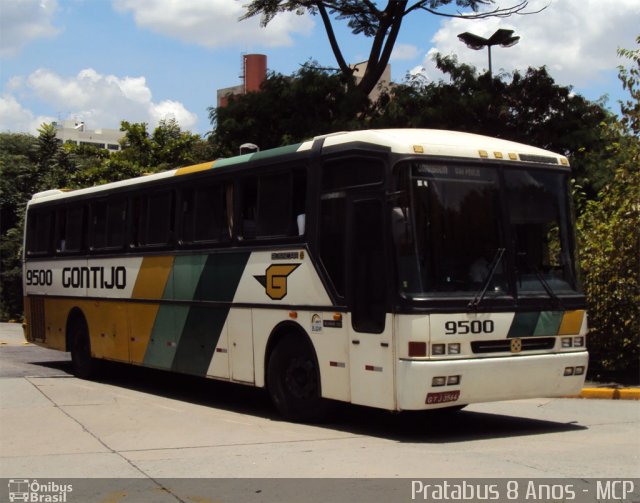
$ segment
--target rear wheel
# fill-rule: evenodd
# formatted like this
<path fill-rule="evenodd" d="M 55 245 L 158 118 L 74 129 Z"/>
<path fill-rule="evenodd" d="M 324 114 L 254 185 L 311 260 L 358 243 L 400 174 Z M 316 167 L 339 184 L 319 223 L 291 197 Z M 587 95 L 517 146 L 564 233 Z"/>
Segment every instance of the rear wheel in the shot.
<path fill-rule="evenodd" d="M 96 376 L 97 361 L 91 357 L 91 348 L 88 327 L 86 321 L 83 316 L 76 316 L 70 322 L 69 332 L 70 338 L 72 366 L 74 375 L 82 379 L 89 379 Z"/>
<path fill-rule="evenodd" d="M 321 397 L 320 377 L 315 356 L 310 346 L 302 336 L 288 335 L 278 342 L 269 359 L 267 369 L 267 387 L 272 401 L 279 412 L 286 419 L 297 422 L 316 422 L 326 418 L 330 408 L 330 402 Z"/>

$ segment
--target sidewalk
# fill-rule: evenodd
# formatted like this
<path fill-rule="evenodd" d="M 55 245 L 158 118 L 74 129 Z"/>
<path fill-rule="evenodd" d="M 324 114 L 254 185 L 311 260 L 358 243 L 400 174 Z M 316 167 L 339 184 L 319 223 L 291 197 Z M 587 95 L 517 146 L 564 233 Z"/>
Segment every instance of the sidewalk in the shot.
<path fill-rule="evenodd" d="M 570 396 L 566 398 L 601 399 L 628 400 L 640 400 L 640 387 L 623 387 L 609 384 L 597 385 L 599 383 L 587 382 L 579 395 Z M 0 323 L 0 347 L 5 346 L 29 346 L 32 345 L 24 339 L 22 327 L 19 323 Z"/>

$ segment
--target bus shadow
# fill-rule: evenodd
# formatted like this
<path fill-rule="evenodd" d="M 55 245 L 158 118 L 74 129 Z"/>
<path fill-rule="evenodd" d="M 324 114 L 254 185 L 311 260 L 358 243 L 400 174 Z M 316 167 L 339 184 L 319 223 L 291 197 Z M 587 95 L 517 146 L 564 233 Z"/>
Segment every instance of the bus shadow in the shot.
<path fill-rule="evenodd" d="M 401 413 L 393 413 L 381 410 L 357 406 L 341 407 L 342 420 L 336 428 L 358 434 L 384 438 L 404 443 L 453 443 L 487 439 L 508 438 L 585 430 L 588 428 L 572 422 L 567 423 L 494 413 L 469 410 L 451 411 L 405 411 Z"/>
<path fill-rule="evenodd" d="M 366 407 L 340 403 L 336 403 L 333 413 L 328 421 L 314 424 L 313 426 L 345 433 L 382 438 L 404 443 L 452 443 L 486 439 L 507 438 L 586 430 L 587 427 L 572 423 L 567 423 L 494 413 L 463 410 L 455 412 L 435 411 L 408 411 L 397 413 Z M 265 390 L 244 385 L 117 363 L 104 363 L 98 381 L 120 387 L 168 398 L 236 413 L 245 414 L 274 421 L 283 421 L 273 407 Z M 33 362 L 33 364 L 57 369 L 71 374 L 71 363 L 63 361 Z"/>

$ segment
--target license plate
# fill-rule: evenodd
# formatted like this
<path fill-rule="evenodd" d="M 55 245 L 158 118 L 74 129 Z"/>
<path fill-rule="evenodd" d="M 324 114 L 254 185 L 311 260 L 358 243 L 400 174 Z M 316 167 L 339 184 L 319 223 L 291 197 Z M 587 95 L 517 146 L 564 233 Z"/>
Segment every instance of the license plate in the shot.
<path fill-rule="evenodd" d="M 459 399 L 460 393 L 459 389 L 452 391 L 428 393 L 426 399 L 425 404 L 439 404 L 456 401 Z"/>

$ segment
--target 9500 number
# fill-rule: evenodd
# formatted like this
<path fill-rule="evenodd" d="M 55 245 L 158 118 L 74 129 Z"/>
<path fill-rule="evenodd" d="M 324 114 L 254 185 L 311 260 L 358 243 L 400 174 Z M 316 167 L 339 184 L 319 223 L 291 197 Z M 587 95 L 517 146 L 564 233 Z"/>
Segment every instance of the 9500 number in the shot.
<path fill-rule="evenodd" d="M 482 334 L 494 333 L 495 327 L 493 320 L 462 320 L 460 321 L 449 321 L 445 322 L 445 333 L 448 335 Z"/>

